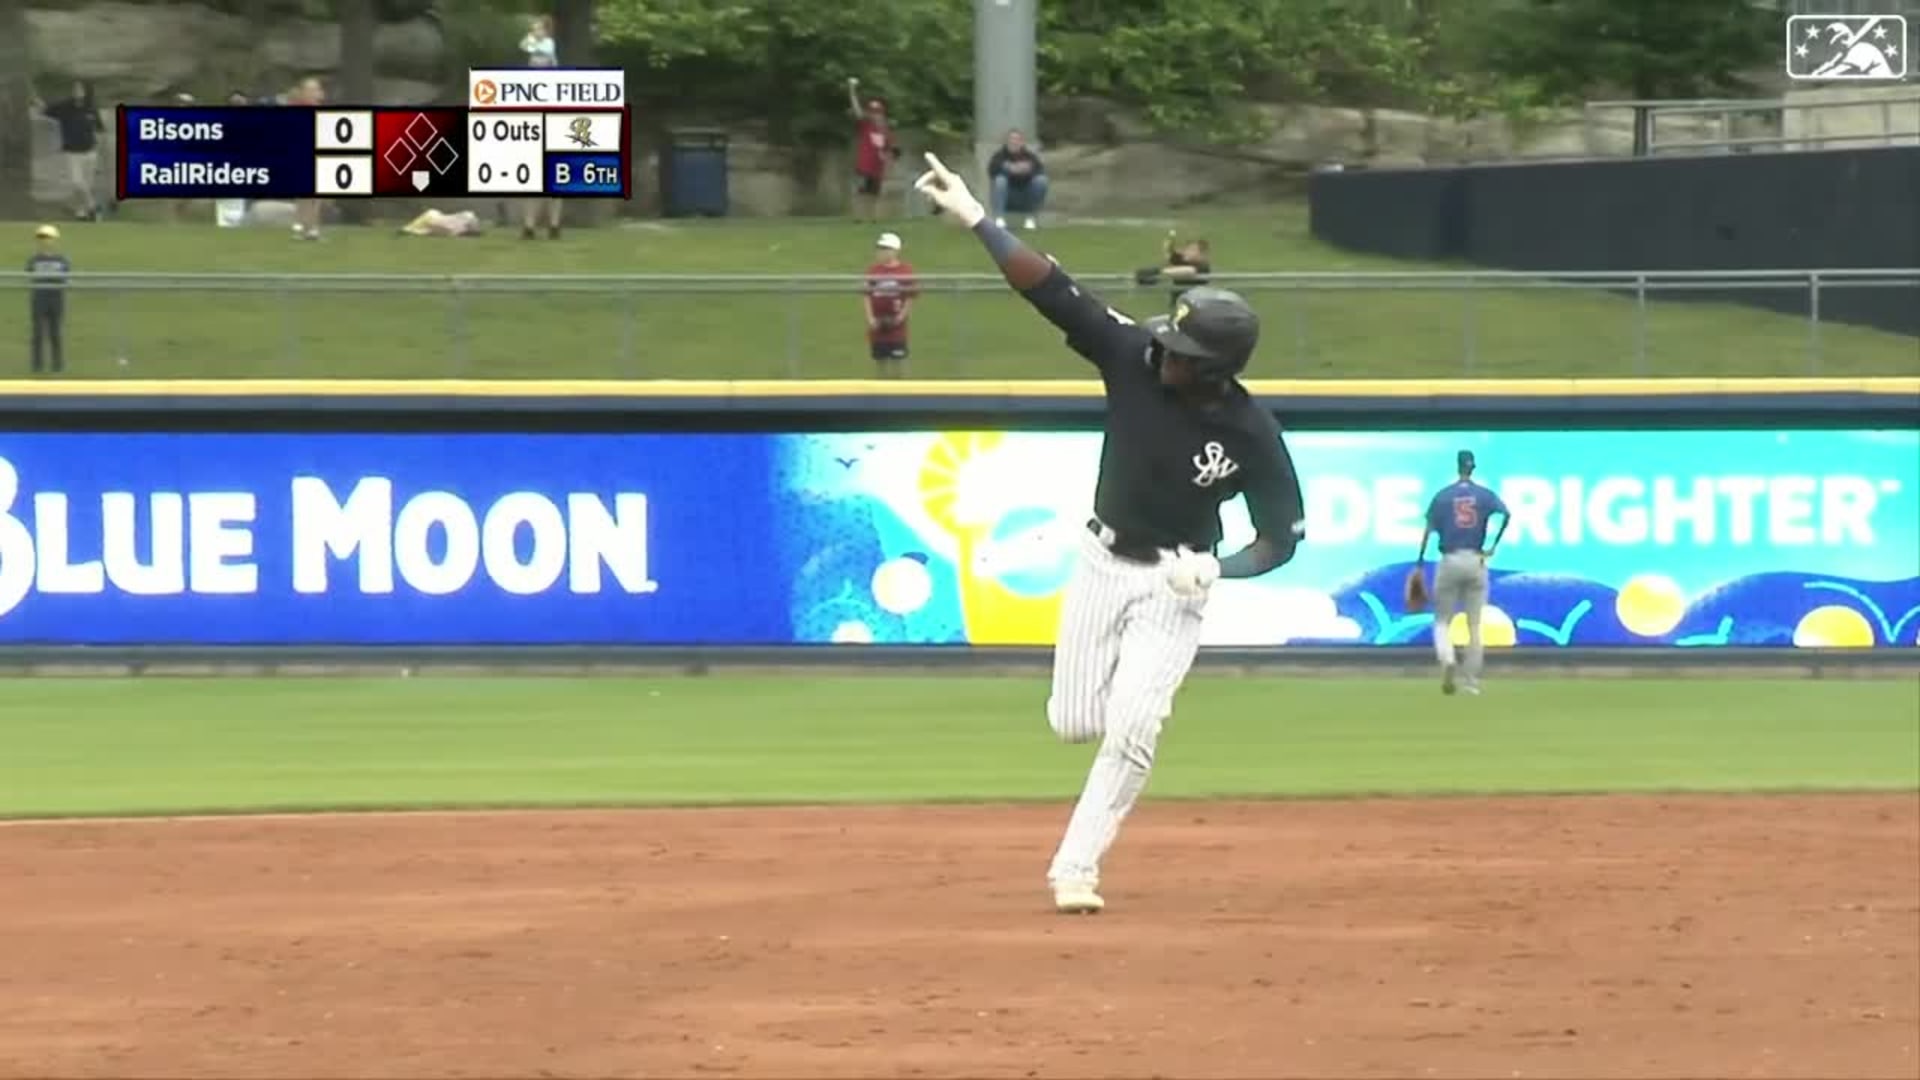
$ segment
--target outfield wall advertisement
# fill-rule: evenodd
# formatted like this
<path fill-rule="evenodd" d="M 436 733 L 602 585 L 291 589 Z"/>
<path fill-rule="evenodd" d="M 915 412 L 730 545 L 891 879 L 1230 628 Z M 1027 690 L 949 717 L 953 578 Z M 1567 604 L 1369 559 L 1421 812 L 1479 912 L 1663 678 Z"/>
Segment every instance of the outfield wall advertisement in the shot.
<path fill-rule="evenodd" d="M 1101 437 L 1094 433 L 891 432 L 867 434 L 22 434 L 0 437 L 0 641 L 50 644 L 536 644 L 767 645 L 821 643 L 1048 645 L 1088 512 Z M 1488 640 L 1496 646 L 1920 646 L 1920 434 L 1912 431 L 1438 431 L 1386 434 L 1311 432 L 1288 437 L 1308 498 L 1309 540 L 1293 563 L 1262 580 L 1219 584 L 1206 611 L 1208 644 L 1405 645 L 1427 639 L 1430 620 L 1400 611 L 1400 583 L 1419 545 L 1423 507 L 1460 448 L 1472 449 L 1515 517 L 1494 565 Z M 1228 549 L 1249 538 L 1238 503 L 1227 511 Z"/>

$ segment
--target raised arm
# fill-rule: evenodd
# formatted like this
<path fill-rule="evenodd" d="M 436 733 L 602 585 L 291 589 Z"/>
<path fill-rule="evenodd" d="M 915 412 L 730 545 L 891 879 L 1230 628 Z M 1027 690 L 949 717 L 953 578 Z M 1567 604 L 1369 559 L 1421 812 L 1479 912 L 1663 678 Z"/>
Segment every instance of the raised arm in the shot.
<path fill-rule="evenodd" d="M 1143 359 L 1150 336 L 1130 319 L 1075 282 L 1054 260 L 1029 248 L 1009 231 L 993 223 L 962 181 L 931 154 L 927 155 L 928 170 L 916 182 L 916 189 L 933 201 L 944 217 L 970 229 L 981 242 L 1009 285 L 1066 335 L 1068 345 L 1098 366 L 1129 355 L 1137 342 Z"/>
<path fill-rule="evenodd" d="M 1220 560 L 1221 578 L 1255 578 L 1289 562 L 1306 534 L 1304 502 L 1299 480 L 1278 425 L 1263 411 L 1265 435 L 1260 442 L 1271 450 L 1257 454 L 1251 463 L 1244 491 L 1256 539 L 1245 548 Z"/>
<path fill-rule="evenodd" d="M 971 227 L 1008 282 L 1037 312 L 1064 333 L 1068 347 L 1099 366 L 1146 355 L 1149 336 L 1134 320 L 1105 303 L 1099 296 L 1079 284 L 1050 257 L 1031 250 L 1008 230 L 984 218 Z"/>
<path fill-rule="evenodd" d="M 865 116 L 858 95 L 859 81 L 857 77 L 849 77 L 846 83 L 848 98 L 849 110 L 852 117 L 857 120 L 861 119 Z"/>

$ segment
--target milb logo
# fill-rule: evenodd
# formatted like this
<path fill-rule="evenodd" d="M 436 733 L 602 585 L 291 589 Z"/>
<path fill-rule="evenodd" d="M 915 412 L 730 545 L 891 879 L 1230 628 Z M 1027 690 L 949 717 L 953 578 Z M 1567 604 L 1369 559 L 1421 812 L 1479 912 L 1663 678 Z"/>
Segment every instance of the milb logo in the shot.
<path fill-rule="evenodd" d="M 1908 55 L 1911 46 L 1906 19 L 1898 15 L 1794 15 L 1787 19 L 1785 49 L 1786 74 L 1794 80 L 1817 80 L 1896 81 L 1904 78 L 1909 68 Z"/>

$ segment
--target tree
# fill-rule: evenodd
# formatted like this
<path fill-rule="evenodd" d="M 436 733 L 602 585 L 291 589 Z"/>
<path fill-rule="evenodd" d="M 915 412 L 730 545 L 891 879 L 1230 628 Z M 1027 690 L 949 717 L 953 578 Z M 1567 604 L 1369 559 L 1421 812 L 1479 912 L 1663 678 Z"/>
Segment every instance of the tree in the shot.
<path fill-rule="evenodd" d="M 1054 94 L 1093 94 L 1137 106 L 1158 129 L 1200 140 L 1232 142 L 1256 135 L 1261 125 L 1247 105 L 1255 86 L 1267 97 L 1291 101 L 1413 99 L 1422 97 L 1421 42 L 1384 19 L 1381 5 L 1370 0 L 1325 0 L 1312 4 L 1289 0 L 1088 0 L 1084 3 L 1045 5 L 1041 35 L 1042 88 Z"/>
<path fill-rule="evenodd" d="M 847 138 L 845 78 L 860 76 L 863 92 L 885 97 L 896 124 L 943 139 L 966 135 L 972 118 L 972 0 L 599 0 L 601 45 L 607 62 L 624 61 L 631 77 L 629 95 L 675 111 L 689 103 L 751 111 L 766 120 L 774 142 L 793 147 L 835 146 Z M 1438 6 L 1435 0 L 1318 0 L 1051 0 L 1041 5 L 1039 79 L 1047 94 L 1101 96 L 1135 107 L 1158 129 L 1199 140 L 1233 142 L 1257 131 L 1260 117 L 1247 104 L 1256 95 L 1297 101 L 1340 100 L 1424 105 L 1432 93 L 1422 40 L 1411 31 L 1423 6 Z"/>
<path fill-rule="evenodd" d="M 570 67 L 585 67 L 595 65 L 595 0 L 554 0 L 554 32 L 556 51 L 561 63 Z"/>
<path fill-rule="evenodd" d="M 1531 0 L 1488 25 L 1488 63 L 1497 74 L 1534 81 L 1551 101 L 1575 101 L 1597 92 L 1627 92 L 1637 99 L 1688 98 L 1749 90 L 1741 74 L 1775 57 L 1779 17 L 1746 0 Z"/>
<path fill-rule="evenodd" d="M 340 64 L 335 97 L 342 102 L 357 105 L 376 105 L 374 98 L 374 50 L 377 21 L 374 0 L 336 0 L 335 7 L 339 23 Z M 365 224 L 372 218 L 372 206 L 367 200 L 347 199 L 339 203 L 342 219 L 351 224 Z"/>
<path fill-rule="evenodd" d="M 818 147 L 841 144 L 848 136 L 845 78 L 860 76 L 864 91 L 884 97 L 896 124 L 936 132 L 966 129 L 971 113 L 971 0 L 837 0 L 821 4 L 772 0 L 601 0 L 598 39 L 609 61 L 623 58 L 629 71 L 629 94 L 683 106 L 688 100 L 751 111 L 764 118 L 776 144 Z"/>
<path fill-rule="evenodd" d="M 34 213 L 32 137 L 34 124 L 30 103 L 33 95 L 31 58 L 27 27 L 25 0 L 0 0 L 0 217 L 11 219 L 32 217 Z"/>

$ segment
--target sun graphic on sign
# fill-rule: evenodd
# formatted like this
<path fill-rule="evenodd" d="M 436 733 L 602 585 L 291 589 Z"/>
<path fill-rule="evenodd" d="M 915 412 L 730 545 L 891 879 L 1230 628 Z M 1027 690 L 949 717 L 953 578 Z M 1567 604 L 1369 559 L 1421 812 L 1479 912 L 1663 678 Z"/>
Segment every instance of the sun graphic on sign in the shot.
<path fill-rule="evenodd" d="M 1053 514 L 1023 504 L 1023 467 L 1033 466 L 1006 452 L 1004 436 L 997 432 L 950 432 L 937 437 L 921 463 L 917 487 L 925 515 L 956 541 L 955 567 L 967 640 L 973 644 L 1045 644 L 1051 640 L 1059 615 L 1059 589 L 1036 587 L 1036 566 L 1048 563 Z"/>
<path fill-rule="evenodd" d="M 1825 605 L 1814 609 L 1803 616 L 1796 626 L 1793 635 L 1793 645 L 1802 648 L 1870 648 L 1877 644 L 1873 628 L 1865 616 L 1848 607 L 1837 605 Z"/>
<path fill-rule="evenodd" d="M 1669 633 L 1680 623 L 1687 610 L 1687 598 L 1683 589 L 1669 577 L 1657 574 L 1637 574 L 1623 584 L 1615 598 L 1616 615 L 1623 627 L 1639 637 L 1657 638 Z"/>
<path fill-rule="evenodd" d="M 1502 648 L 1515 646 L 1517 639 L 1516 625 L 1508 614 L 1496 606 L 1488 605 L 1483 609 L 1481 623 L 1482 647 Z M 1465 613 L 1455 614 L 1448 626 L 1448 639 L 1457 647 L 1463 647 L 1469 644 L 1470 632 Z"/>
<path fill-rule="evenodd" d="M 958 537 L 987 523 L 982 520 L 983 493 L 979 488 L 985 471 L 975 466 L 997 453 L 1005 439 L 1000 432 L 953 432 L 943 434 L 934 441 L 920 467 L 918 487 L 924 511 L 941 528 Z"/>

